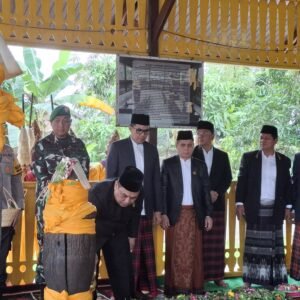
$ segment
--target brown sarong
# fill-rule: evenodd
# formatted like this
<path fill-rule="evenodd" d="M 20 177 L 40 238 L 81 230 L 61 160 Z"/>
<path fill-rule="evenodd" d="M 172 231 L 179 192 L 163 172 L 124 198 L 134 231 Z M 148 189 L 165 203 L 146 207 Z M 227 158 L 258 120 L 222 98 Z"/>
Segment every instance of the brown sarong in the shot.
<path fill-rule="evenodd" d="M 174 296 L 180 294 L 201 294 L 203 291 L 203 280 L 204 282 L 203 274 L 202 251 L 202 232 L 199 227 L 193 206 L 182 206 L 178 222 L 173 226 L 170 227 L 166 232 L 166 250 L 165 273 L 165 294 L 168 296 Z"/>

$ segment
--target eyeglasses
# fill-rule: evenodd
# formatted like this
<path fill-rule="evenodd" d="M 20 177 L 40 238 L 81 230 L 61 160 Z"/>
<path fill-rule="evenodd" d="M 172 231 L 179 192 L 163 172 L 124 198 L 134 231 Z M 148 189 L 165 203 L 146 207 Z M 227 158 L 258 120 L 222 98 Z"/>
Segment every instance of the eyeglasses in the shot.
<path fill-rule="evenodd" d="M 144 129 L 138 128 L 134 128 L 136 133 L 139 135 L 143 134 L 147 135 L 148 133 L 149 135 L 150 129 Z"/>

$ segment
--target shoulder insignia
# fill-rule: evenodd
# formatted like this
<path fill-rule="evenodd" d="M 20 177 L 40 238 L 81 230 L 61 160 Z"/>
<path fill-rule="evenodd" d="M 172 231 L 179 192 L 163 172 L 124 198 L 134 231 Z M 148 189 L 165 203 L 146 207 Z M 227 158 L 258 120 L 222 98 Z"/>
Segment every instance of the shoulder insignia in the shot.
<path fill-rule="evenodd" d="M 13 175 L 18 175 L 22 174 L 22 169 L 20 164 L 16 158 L 14 161 L 14 164 Z"/>

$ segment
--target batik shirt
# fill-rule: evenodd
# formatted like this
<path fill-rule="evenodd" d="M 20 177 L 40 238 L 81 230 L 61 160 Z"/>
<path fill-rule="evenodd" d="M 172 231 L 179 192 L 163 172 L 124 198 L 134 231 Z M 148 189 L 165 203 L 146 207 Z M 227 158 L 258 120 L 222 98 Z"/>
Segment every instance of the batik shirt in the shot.
<path fill-rule="evenodd" d="M 36 143 L 33 155 L 33 167 L 34 173 L 37 179 L 36 195 L 36 199 L 40 193 L 49 182 L 54 174 L 57 164 L 61 161 L 63 157 L 76 158 L 80 163 L 85 173 L 88 178 L 90 160 L 84 144 L 81 140 L 73 136 L 69 135 L 65 138 L 61 139 L 56 138 L 54 134 L 52 133 Z M 71 179 L 77 178 L 73 171 L 69 177 Z"/>

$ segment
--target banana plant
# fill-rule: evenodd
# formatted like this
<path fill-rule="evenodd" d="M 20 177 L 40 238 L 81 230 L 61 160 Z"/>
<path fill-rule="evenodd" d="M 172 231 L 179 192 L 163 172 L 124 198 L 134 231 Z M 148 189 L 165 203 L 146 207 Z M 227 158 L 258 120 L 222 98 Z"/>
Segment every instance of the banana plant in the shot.
<path fill-rule="evenodd" d="M 70 63 L 70 59 L 71 53 L 68 51 L 60 51 L 58 59 L 52 66 L 52 72 L 49 77 L 46 78 L 42 71 L 42 61 L 37 55 L 35 49 L 29 48 L 23 48 L 23 54 L 24 62 L 18 62 L 23 71 L 23 75 L 6 82 L 4 88 L 14 95 L 17 99 L 21 100 L 23 92 L 28 97 L 24 97 L 31 100 L 32 95 L 34 95 L 34 106 L 39 110 L 43 110 L 48 113 L 51 109 L 50 100 L 50 94 L 54 97 L 61 91 L 70 84 L 70 77 L 80 71 L 83 67 L 83 65 L 79 63 Z"/>

